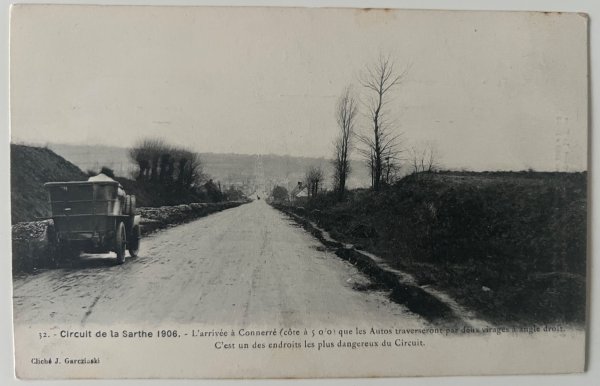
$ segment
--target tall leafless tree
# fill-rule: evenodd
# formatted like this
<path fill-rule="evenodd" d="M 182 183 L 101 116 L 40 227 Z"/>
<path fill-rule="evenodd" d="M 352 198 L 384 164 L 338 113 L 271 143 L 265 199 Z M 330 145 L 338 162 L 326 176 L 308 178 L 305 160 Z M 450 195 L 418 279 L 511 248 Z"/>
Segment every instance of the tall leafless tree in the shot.
<path fill-rule="evenodd" d="M 391 165 L 397 168 L 400 154 L 399 141 L 400 134 L 395 132 L 387 105 L 390 100 L 390 94 L 396 87 L 400 85 L 407 72 L 407 68 L 400 72 L 396 71 L 394 63 L 389 56 L 380 55 L 377 62 L 373 65 L 366 67 L 359 77 L 361 85 L 367 90 L 368 94 L 364 103 L 367 109 L 366 115 L 369 120 L 369 127 L 366 133 L 362 133 L 356 136 L 364 146 L 360 151 L 367 161 L 371 169 L 372 188 L 376 191 L 380 190 L 382 183 L 386 183 L 391 174 L 386 172 L 385 168 L 391 171 Z"/>
<path fill-rule="evenodd" d="M 354 134 L 354 128 L 358 107 L 355 99 L 352 93 L 351 87 L 347 86 L 340 97 L 339 97 L 336 110 L 336 118 L 338 126 L 338 136 L 334 141 L 334 158 L 333 162 L 334 170 L 334 187 L 337 192 L 339 200 L 343 199 L 346 187 L 346 181 L 350 171 L 350 166 L 349 157 L 351 146 L 351 141 Z"/>

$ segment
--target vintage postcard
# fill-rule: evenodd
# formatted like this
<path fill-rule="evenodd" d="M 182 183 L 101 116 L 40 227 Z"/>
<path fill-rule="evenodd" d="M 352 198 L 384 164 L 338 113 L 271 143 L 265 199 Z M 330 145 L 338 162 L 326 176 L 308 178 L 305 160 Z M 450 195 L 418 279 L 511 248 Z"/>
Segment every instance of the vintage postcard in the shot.
<path fill-rule="evenodd" d="M 574 13 L 447 11 L 312 8 L 13 5 L 10 28 L 11 196 L 14 337 L 17 377 L 24 379 L 120 378 L 308 378 L 570 373 L 585 371 L 587 242 L 588 16 Z"/>

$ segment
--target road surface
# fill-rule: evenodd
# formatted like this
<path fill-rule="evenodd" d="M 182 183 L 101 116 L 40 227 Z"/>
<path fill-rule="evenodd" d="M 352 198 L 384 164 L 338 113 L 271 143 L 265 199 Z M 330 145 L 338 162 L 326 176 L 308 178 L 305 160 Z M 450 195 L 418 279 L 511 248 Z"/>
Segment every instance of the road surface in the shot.
<path fill-rule="evenodd" d="M 370 281 L 350 264 L 340 259 L 282 213 L 259 200 L 150 235 L 143 239 L 139 256 L 117 267 L 111 255 L 85 255 L 75 267 L 50 270 L 14 279 L 14 316 L 16 326 L 40 323 L 73 324 L 112 323 L 191 323 L 298 326 L 348 321 L 354 324 L 371 323 L 382 325 L 422 326 L 426 322 L 400 305 L 389 301 L 383 291 L 366 290 Z"/>

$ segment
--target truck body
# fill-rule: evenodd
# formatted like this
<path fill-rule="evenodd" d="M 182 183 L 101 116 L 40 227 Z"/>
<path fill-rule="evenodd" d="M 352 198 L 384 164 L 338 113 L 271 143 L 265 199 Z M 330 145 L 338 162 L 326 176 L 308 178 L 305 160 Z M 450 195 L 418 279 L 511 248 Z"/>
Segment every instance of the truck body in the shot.
<path fill-rule="evenodd" d="M 51 182 L 44 184 L 49 194 L 49 201 L 54 225 L 51 237 L 57 248 L 58 253 L 69 254 L 78 253 L 82 251 L 90 253 L 102 253 L 115 252 L 117 256 L 117 262 L 122 263 L 124 258 L 125 249 L 129 249 L 130 255 L 134 257 L 138 253 L 140 235 L 139 216 L 135 216 L 135 196 L 126 195 L 119 183 L 113 180 L 101 181 Z"/>

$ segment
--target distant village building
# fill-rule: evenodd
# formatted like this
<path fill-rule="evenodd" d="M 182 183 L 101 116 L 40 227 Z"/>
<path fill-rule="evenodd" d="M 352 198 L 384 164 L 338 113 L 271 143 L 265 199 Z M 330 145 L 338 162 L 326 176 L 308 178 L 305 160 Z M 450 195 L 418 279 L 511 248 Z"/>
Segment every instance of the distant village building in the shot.
<path fill-rule="evenodd" d="M 302 181 L 299 181 L 292 191 L 290 193 L 290 201 L 294 202 L 298 200 L 303 198 L 308 197 L 308 191 L 307 187 L 303 185 Z"/>

